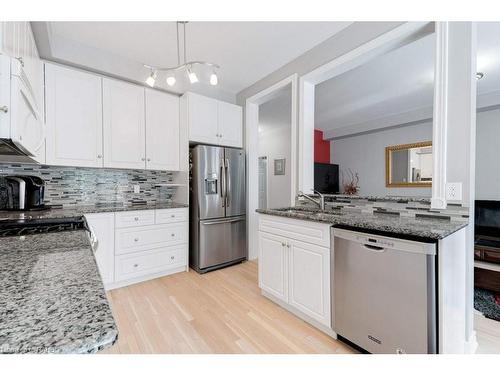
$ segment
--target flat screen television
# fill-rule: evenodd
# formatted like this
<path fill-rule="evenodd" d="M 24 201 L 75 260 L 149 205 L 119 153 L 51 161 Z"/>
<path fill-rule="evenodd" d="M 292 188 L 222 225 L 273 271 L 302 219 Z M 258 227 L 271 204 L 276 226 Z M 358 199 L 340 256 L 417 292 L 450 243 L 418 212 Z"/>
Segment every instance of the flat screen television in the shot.
<path fill-rule="evenodd" d="M 500 237 L 500 201 L 486 200 L 475 200 L 475 234 L 478 235 Z"/>
<path fill-rule="evenodd" d="M 314 189 L 324 194 L 339 194 L 339 165 L 335 164 L 323 163 L 314 163 Z"/>

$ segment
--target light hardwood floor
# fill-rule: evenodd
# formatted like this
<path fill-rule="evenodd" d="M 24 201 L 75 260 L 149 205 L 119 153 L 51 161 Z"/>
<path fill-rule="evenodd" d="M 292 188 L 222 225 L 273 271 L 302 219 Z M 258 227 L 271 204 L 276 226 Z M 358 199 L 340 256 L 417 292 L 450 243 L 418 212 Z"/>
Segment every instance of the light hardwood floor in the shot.
<path fill-rule="evenodd" d="M 486 318 L 481 314 L 476 312 L 474 317 L 475 327 L 477 337 L 478 345 L 477 354 L 500 354 L 500 322 L 490 319 Z"/>
<path fill-rule="evenodd" d="M 262 296 L 258 287 L 256 262 L 246 262 L 239 265 L 201 275 L 193 271 L 172 275 L 110 291 L 108 296 L 119 331 L 118 342 L 103 353 L 338 353 L 345 354 L 355 352 L 352 348 L 326 335 Z"/>

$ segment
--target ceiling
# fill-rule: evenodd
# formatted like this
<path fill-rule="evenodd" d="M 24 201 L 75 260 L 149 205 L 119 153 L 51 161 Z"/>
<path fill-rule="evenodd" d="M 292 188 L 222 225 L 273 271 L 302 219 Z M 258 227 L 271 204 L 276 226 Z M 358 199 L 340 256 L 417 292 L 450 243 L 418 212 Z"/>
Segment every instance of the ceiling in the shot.
<path fill-rule="evenodd" d="M 234 95 L 340 31 L 348 26 L 350 22 L 188 22 L 187 27 L 187 59 L 210 61 L 220 65 L 218 90 Z M 40 53 L 44 58 L 84 67 L 133 80 L 144 81 L 150 72 L 142 67 L 143 63 L 155 66 L 177 66 L 176 22 L 32 22 Z M 178 85 L 173 91 L 184 92 L 188 86 Z M 162 87 L 172 90 L 162 83 Z"/>
<path fill-rule="evenodd" d="M 435 33 L 431 34 L 393 51 L 372 60 L 367 63 L 322 83 L 315 87 L 315 127 L 323 130 L 326 138 L 335 138 L 386 127 L 432 118 Z M 500 50 L 498 43 L 500 36 L 500 23 L 489 22 L 478 24 L 478 71 L 484 72 L 484 78 L 478 81 L 478 108 L 500 104 Z"/>

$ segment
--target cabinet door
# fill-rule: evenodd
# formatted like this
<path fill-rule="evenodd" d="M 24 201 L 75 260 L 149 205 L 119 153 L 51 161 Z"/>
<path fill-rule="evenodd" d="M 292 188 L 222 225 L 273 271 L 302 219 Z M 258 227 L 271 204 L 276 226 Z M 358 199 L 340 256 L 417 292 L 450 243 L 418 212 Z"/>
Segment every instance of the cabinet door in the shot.
<path fill-rule="evenodd" d="M 104 167 L 120 168 L 141 169 L 145 169 L 145 129 L 144 106 L 144 88 L 115 80 L 103 78 L 103 107 L 104 163 Z"/>
<path fill-rule="evenodd" d="M 189 141 L 212 144 L 219 144 L 218 129 L 218 101 L 214 99 L 191 93 L 188 93 L 188 109 Z"/>
<path fill-rule="evenodd" d="M 146 120 L 146 169 L 158 170 L 179 171 L 179 97 L 153 90 L 146 89 L 145 96 Z"/>
<path fill-rule="evenodd" d="M 288 302 L 288 274 L 287 253 L 286 240 L 281 237 L 268 234 L 263 232 L 259 232 L 259 287 L 263 290 L 284 302 Z"/>
<path fill-rule="evenodd" d="M 242 107 L 233 104 L 222 102 L 218 102 L 218 132 L 220 136 L 220 145 L 232 147 L 237 147 L 241 148 L 243 146 L 242 135 Z"/>
<path fill-rule="evenodd" d="M 46 92 L 46 120 L 47 124 L 46 145 L 46 159 L 48 165 L 60 165 L 90 167 L 102 167 L 102 116 L 101 77 L 55 65 L 45 64 Z"/>
<path fill-rule="evenodd" d="M 95 252 L 95 256 L 101 277 L 105 287 L 114 281 L 114 264 L 115 260 L 114 253 L 114 213 L 100 213 L 98 214 L 91 214 L 85 215 L 86 220 L 97 238 L 98 242 Z"/>
<path fill-rule="evenodd" d="M 331 326 L 330 318 L 331 314 L 330 297 L 330 249 L 298 241 L 288 241 L 289 246 L 289 303 L 296 308 L 324 325 Z"/>

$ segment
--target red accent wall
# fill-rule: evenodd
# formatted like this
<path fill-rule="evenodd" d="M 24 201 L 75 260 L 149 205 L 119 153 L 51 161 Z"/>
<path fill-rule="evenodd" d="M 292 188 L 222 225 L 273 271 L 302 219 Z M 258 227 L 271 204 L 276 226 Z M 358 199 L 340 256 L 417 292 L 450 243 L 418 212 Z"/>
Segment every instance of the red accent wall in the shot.
<path fill-rule="evenodd" d="M 323 163 L 330 163 L 330 141 L 323 140 L 323 131 L 315 129 L 314 134 L 314 162 Z"/>

